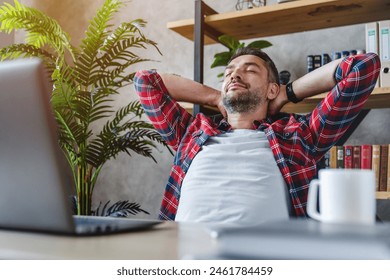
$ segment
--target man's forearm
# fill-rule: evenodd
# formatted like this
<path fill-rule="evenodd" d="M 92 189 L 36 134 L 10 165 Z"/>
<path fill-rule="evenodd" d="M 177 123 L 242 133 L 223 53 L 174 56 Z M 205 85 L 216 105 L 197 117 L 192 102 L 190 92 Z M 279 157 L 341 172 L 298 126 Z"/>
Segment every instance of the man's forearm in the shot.
<path fill-rule="evenodd" d="M 220 95 L 220 92 L 217 90 L 212 88 L 188 79 L 176 75 L 170 74 L 160 74 L 161 77 L 168 91 L 170 96 L 177 101 L 189 102 L 204 105 L 217 106 Z"/>
<path fill-rule="evenodd" d="M 302 99 L 316 95 L 330 90 L 336 85 L 335 74 L 336 69 L 342 60 L 343 59 L 337 59 L 339 60 L 332 61 L 325 65 L 312 71 L 298 79 L 294 81 L 292 85 L 295 94 L 298 99 Z"/>

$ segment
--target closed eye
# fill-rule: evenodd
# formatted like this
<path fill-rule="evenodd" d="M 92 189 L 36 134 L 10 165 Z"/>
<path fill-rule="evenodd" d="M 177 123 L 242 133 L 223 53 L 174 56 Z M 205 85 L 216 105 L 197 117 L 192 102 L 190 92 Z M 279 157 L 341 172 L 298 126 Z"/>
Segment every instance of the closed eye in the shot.
<path fill-rule="evenodd" d="M 257 73 L 258 72 L 257 69 L 249 68 L 251 69 L 247 69 L 246 71 L 252 73 Z"/>

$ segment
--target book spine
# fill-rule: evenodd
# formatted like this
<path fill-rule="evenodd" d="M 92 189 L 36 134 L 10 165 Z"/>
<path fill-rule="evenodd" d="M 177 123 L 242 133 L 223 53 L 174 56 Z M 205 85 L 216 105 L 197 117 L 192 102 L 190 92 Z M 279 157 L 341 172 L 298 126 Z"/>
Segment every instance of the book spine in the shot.
<path fill-rule="evenodd" d="M 379 182 L 379 191 L 387 191 L 387 186 L 388 174 L 387 176 L 388 168 L 388 159 L 389 145 L 381 145 L 380 163 Z"/>
<path fill-rule="evenodd" d="M 344 146 L 344 168 L 347 169 L 352 169 L 353 153 L 352 151 L 353 147 L 348 145 L 349 146 Z"/>
<path fill-rule="evenodd" d="M 308 55 L 307 58 L 307 72 L 310 72 L 314 70 L 313 61 L 314 63 L 314 56 L 312 55 Z"/>
<path fill-rule="evenodd" d="M 323 53 L 321 59 L 321 64 L 322 66 L 330 62 L 331 60 L 331 56 L 330 58 L 329 54 L 325 53 Z"/>
<path fill-rule="evenodd" d="M 361 147 L 359 146 L 353 146 L 353 151 L 352 164 L 352 168 L 356 169 L 360 169 L 361 167 Z"/>
<path fill-rule="evenodd" d="M 321 55 L 314 55 L 313 58 L 313 69 L 316 69 L 321 67 L 321 59 L 322 61 Z"/>
<path fill-rule="evenodd" d="M 381 146 L 379 145 L 372 145 L 372 170 L 374 171 L 375 175 L 375 179 L 376 191 L 379 191 L 379 183 L 380 165 L 380 150 Z"/>
<path fill-rule="evenodd" d="M 337 168 L 337 153 L 336 146 L 334 146 L 330 149 L 329 153 L 330 151 L 330 157 L 329 162 L 330 168 L 334 169 Z"/>
<path fill-rule="evenodd" d="M 388 164 L 387 177 L 387 192 L 390 192 L 390 143 L 388 146 L 388 162 L 387 166 Z"/>
<path fill-rule="evenodd" d="M 337 155 L 337 163 L 336 168 L 344 168 L 344 147 L 342 146 L 338 146 L 336 147 Z"/>
<path fill-rule="evenodd" d="M 371 169 L 372 151 L 372 146 L 370 145 L 362 145 L 361 148 L 361 169 Z"/>

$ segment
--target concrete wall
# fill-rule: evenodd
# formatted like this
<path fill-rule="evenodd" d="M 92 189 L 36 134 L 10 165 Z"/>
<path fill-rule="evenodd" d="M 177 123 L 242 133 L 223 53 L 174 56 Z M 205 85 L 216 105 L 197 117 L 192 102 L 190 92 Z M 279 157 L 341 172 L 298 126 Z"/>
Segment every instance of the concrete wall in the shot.
<path fill-rule="evenodd" d="M 194 0 L 132 0 L 115 18 L 115 24 L 139 18 L 144 19 L 149 23 L 143 32 L 151 39 L 157 42 L 163 56 L 161 56 L 153 49 L 142 50 L 142 56 L 153 59 L 157 61 L 137 65 L 133 70 L 155 68 L 162 72 L 176 73 L 188 78 L 193 78 L 193 43 L 166 28 L 166 22 L 190 18 L 194 16 Z M 158 164 L 139 156 L 130 157 L 122 155 L 106 164 L 98 181 L 95 192 L 94 205 L 109 200 L 114 201 L 127 199 L 140 203 L 143 208 L 151 213 L 151 216 L 140 215 L 136 217 L 156 217 L 165 185 L 173 158 L 166 150 L 161 148 L 155 154 Z M 266 38 L 274 45 L 266 50 L 274 59 L 279 70 L 289 70 L 293 75 L 293 80 L 306 72 L 306 55 L 311 54 L 320 54 L 326 52 L 355 49 L 364 49 L 364 24 L 351 26 L 277 36 Z M 97 0 L 22 0 L 24 4 L 35 7 L 44 11 L 58 20 L 65 30 L 71 35 L 73 44 L 78 45 L 82 37 L 89 21 L 104 1 Z M 373 110 L 350 139 L 348 143 L 357 144 L 390 143 L 390 137 L 387 122 L 390 116 L 390 108 L 381 110 Z M 205 47 L 205 84 L 216 87 L 221 87 L 216 76 L 222 69 L 209 69 L 214 53 L 224 50 L 224 46 L 214 45 Z M 204 1 L 219 12 L 232 11 L 237 1 L 233 0 Z M 118 106 L 125 104 L 134 97 L 134 91 L 132 87 L 127 87 L 117 99 Z M 19 32 L 15 34 L 15 41 L 21 41 L 23 34 Z M 275 1 L 266 1 L 270 4 L 275 4 Z"/>

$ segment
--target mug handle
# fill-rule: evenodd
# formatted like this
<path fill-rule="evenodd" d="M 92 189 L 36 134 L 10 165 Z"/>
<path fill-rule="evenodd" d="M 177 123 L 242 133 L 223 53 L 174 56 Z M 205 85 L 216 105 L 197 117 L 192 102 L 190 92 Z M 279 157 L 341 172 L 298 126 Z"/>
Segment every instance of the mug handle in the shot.
<path fill-rule="evenodd" d="M 318 179 L 311 180 L 308 194 L 307 211 L 308 215 L 312 218 L 321 221 L 322 219 L 322 217 L 320 213 L 317 209 L 318 209 L 317 204 L 318 204 L 317 193 L 318 195 L 318 190 L 320 183 Z"/>

